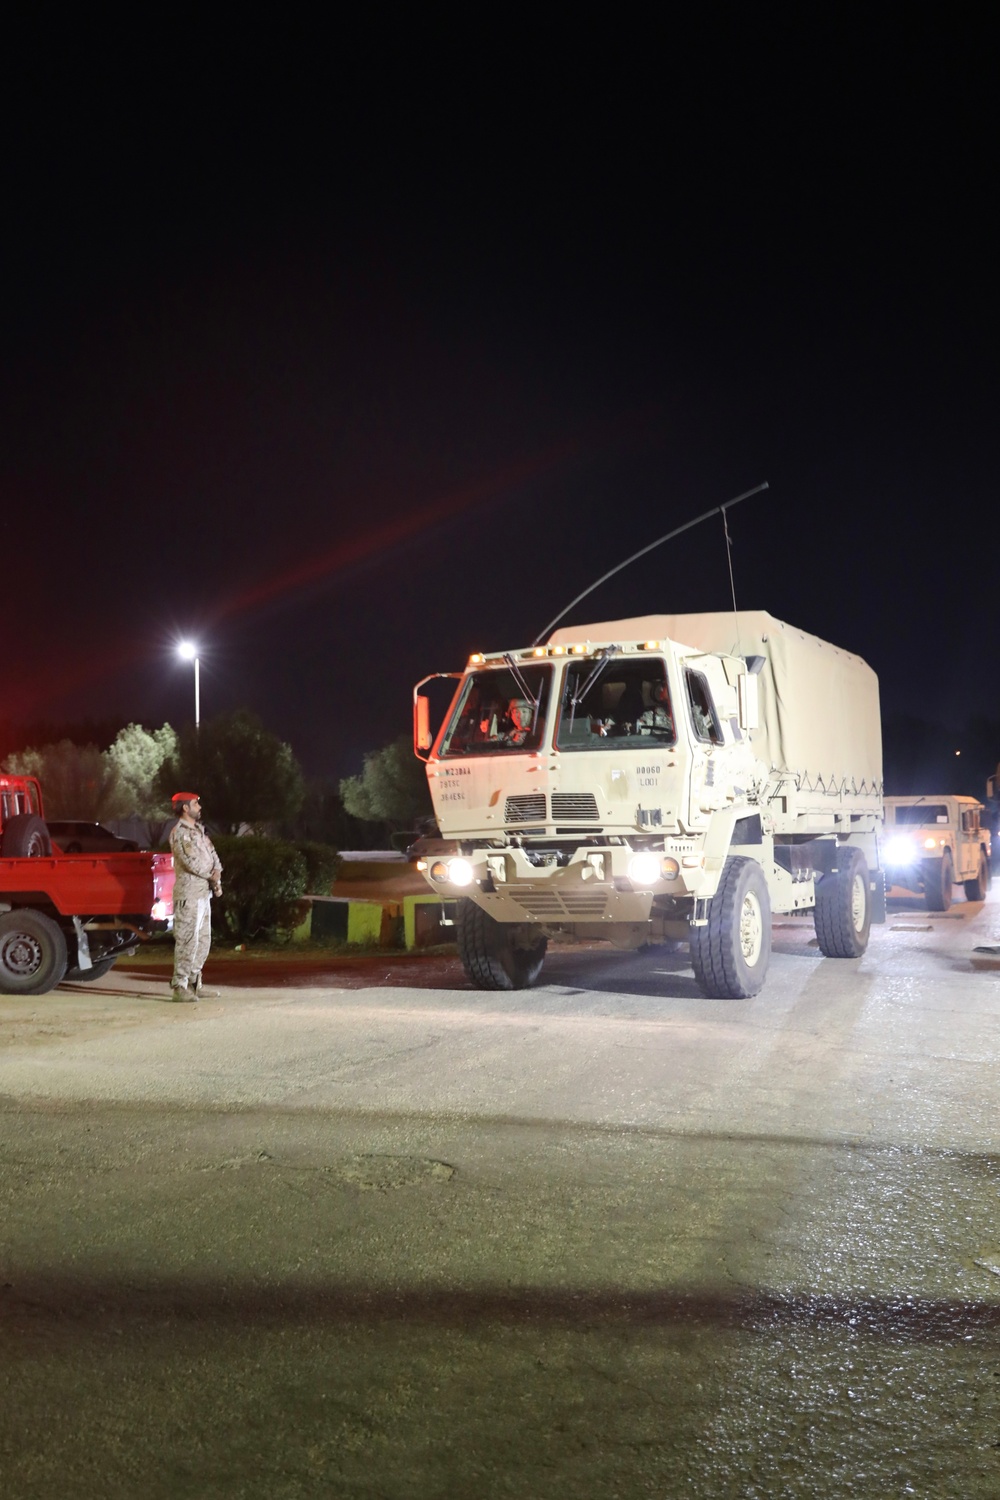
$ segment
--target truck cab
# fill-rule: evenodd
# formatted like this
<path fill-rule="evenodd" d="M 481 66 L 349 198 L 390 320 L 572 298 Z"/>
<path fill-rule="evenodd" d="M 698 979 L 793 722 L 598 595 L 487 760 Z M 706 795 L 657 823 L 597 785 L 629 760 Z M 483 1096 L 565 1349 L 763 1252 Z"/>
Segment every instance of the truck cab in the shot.
<path fill-rule="evenodd" d="M 36 778 L 13 775 L 0 771 L 0 857 L 17 857 L 51 851 L 47 843 L 48 836 L 43 820 L 43 805 L 40 785 Z"/>
<path fill-rule="evenodd" d="M 886 796 L 882 859 L 888 887 L 922 894 L 927 911 L 946 912 L 952 904 L 955 884 L 962 883 L 968 901 L 983 901 L 991 879 L 991 835 L 982 820 L 984 805 L 972 797 L 949 795 Z"/>

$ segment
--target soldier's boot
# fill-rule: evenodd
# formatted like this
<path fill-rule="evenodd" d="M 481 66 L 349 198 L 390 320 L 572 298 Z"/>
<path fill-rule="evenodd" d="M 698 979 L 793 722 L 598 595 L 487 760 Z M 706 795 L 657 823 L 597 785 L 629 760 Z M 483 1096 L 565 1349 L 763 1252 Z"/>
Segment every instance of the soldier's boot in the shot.
<path fill-rule="evenodd" d="M 220 992 L 216 990 L 204 987 L 201 974 L 193 976 L 192 982 L 196 999 L 216 998 L 220 998 Z"/>
<path fill-rule="evenodd" d="M 170 1001 L 178 1003 L 195 1003 L 197 997 L 196 993 L 192 991 L 186 983 L 180 984 L 173 984 L 171 988 Z"/>

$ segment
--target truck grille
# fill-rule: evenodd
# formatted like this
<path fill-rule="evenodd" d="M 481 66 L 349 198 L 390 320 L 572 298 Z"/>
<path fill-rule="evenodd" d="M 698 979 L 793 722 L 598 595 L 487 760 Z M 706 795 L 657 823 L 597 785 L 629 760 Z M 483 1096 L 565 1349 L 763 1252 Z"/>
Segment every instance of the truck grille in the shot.
<path fill-rule="evenodd" d="M 597 819 L 598 813 L 596 798 L 592 793 L 571 794 L 567 793 L 553 793 L 551 801 L 553 818 L 588 819 Z"/>
<path fill-rule="evenodd" d="M 505 822 L 521 822 L 529 820 L 544 820 L 546 812 L 546 800 L 544 794 L 532 794 L 506 798 L 504 817 Z"/>
<path fill-rule="evenodd" d="M 520 892 L 512 896 L 518 905 L 530 915 L 540 920 L 555 920 L 567 919 L 594 921 L 603 919 L 607 905 L 607 895 L 603 892 L 566 892 L 562 894 L 555 891 L 538 892 Z"/>

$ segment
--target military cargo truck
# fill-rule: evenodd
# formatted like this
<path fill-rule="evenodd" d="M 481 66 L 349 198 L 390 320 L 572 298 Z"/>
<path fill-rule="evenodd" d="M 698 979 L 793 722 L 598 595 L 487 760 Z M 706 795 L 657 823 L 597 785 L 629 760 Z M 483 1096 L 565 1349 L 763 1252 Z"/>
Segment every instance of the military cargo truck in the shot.
<path fill-rule="evenodd" d="M 707 997 L 747 997 L 762 988 L 770 957 L 772 914 L 813 910 L 819 949 L 830 957 L 858 957 L 866 950 L 871 920 L 884 920 L 884 889 L 878 867 L 878 835 L 882 819 L 881 730 L 876 676 L 860 658 L 759 611 L 721 614 L 654 615 L 556 630 L 545 644 L 472 656 L 460 679 L 438 733 L 432 735 L 426 677 L 414 690 L 415 751 L 425 760 L 440 836 L 414 845 L 431 888 L 455 905 L 456 937 L 466 973 L 478 987 L 516 989 L 535 982 L 552 934 L 606 939 L 623 948 L 679 938 L 688 940 L 697 983 Z"/>
<path fill-rule="evenodd" d="M 934 794 L 885 797 L 885 821 L 882 861 L 888 885 L 923 894 L 927 911 L 946 912 L 952 904 L 955 883 L 962 883 L 967 901 L 983 901 L 990 883 L 991 834 L 982 824 L 983 804 L 971 797 Z"/>

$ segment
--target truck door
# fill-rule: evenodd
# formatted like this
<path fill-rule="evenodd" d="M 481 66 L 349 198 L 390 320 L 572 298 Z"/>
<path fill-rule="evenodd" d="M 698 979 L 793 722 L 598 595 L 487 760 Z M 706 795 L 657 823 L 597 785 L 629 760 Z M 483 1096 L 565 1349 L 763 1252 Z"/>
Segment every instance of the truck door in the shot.
<path fill-rule="evenodd" d="M 714 782 L 715 775 L 714 750 L 723 743 L 722 729 L 706 675 L 695 668 L 687 667 L 684 671 L 686 707 L 693 736 L 689 778 L 689 820 L 693 825 L 704 824 L 715 801 Z"/>

